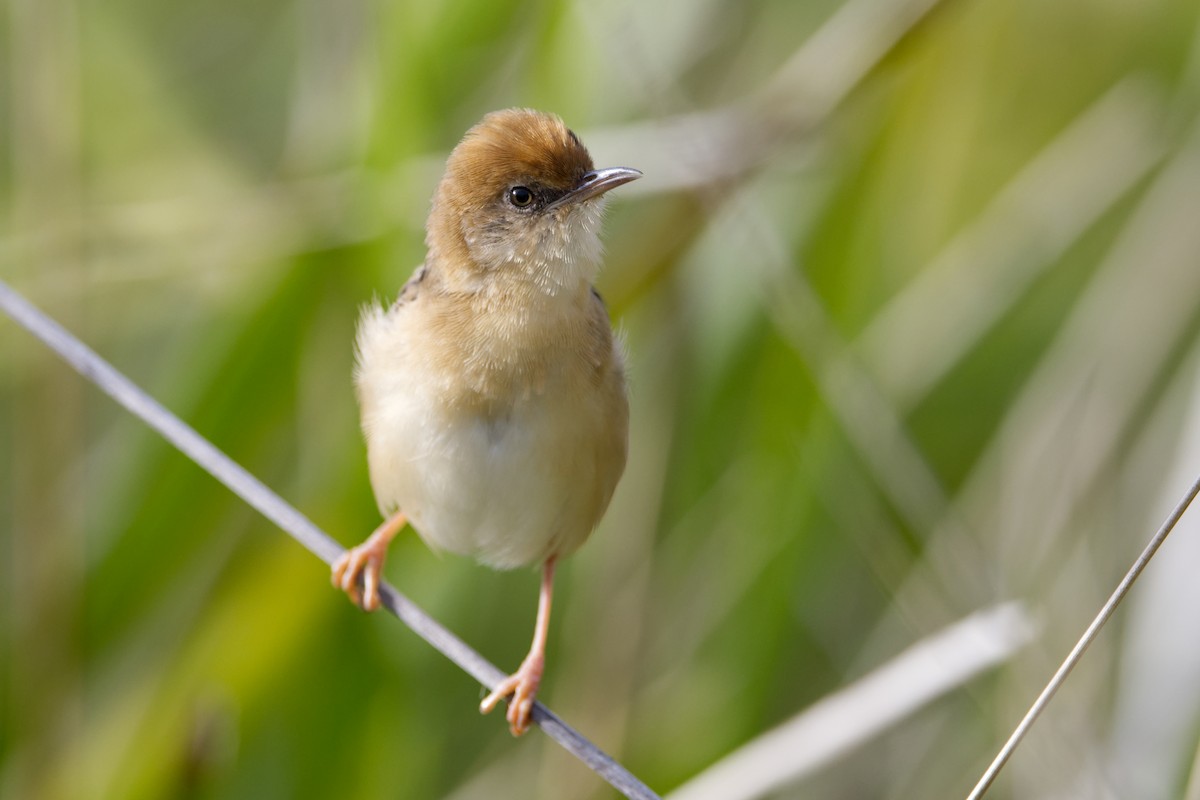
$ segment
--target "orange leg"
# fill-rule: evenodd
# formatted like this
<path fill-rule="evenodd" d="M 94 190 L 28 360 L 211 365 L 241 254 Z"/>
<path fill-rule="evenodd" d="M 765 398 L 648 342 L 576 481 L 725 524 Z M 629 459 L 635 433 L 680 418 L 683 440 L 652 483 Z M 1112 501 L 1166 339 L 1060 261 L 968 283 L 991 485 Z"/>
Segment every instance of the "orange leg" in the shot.
<path fill-rule="evenodd" d="M 378 588 L 388 545 L 403 528 L 408 520 L 402 512 L 398 511 L 387 519 L 361 544 L 347 551 L 334 564 L 332 570 L 332 584 L 346 592 L 354 603 L 367 611 L 376 610 L 380 604 Z"/>
<path fill-rule="evenodd" d="M 543 673 L 545 649 L 548 631 L 555 560 L 552 556 L 544 564 L 534 636 L 530 651 L 516 672 L 504 680 L 481 702 L 480 711 L 485 714 L 493 710 L 500 700 L 511 695 L 506 716 L 513 736 L 520 736 L 528 730 L 532 709 Z"/>

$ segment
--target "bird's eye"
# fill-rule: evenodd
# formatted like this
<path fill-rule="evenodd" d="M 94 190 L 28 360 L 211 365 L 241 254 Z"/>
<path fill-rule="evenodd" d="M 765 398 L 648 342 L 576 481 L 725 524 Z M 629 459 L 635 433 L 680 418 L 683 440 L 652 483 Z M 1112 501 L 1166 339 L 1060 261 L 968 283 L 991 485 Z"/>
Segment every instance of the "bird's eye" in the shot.
<path fill-rule="evenodd" d="M 534 199 L 534 195 L 532 191 L 526 187 L 522 186 L 516 186 L 508 191 L 509 201 L 516 207 L 521 208 L 525 208 L 531 205 Z"/>

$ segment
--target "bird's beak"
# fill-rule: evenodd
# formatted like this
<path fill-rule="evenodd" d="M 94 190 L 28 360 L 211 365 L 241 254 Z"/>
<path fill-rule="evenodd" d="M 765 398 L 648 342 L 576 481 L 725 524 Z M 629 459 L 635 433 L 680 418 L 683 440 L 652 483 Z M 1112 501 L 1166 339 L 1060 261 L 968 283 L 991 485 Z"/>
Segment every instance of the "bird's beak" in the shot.
<path fill-rule="evenodd" d="M 549 210 L 576 203 L 598 196 L 618 186 L 628 183 L 641 177 L 643 173 L 637 169 L 620 167 L 589 171 L 585 175 L 577 186 L 547 206 Z"/>

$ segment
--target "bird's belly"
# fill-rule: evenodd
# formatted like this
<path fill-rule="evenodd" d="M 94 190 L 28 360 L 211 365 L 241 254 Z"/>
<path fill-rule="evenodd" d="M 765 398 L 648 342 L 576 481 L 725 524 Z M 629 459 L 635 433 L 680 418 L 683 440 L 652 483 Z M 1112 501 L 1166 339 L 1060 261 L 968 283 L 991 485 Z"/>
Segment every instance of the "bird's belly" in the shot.
<path fill-rule="evenodd" d="M 580 409 L 562 408 L 543 397 L 526 398 L 500 414 L 491 415 L 451 410 L 411 389 L 378 406 L 371 423 L 368 452 L 373 488 L 383 510 L 402 509 L 423 539 L 433 548 L 470 555 L 494 567 L 507 568 L 541 562 L 550 555 L 565 555 L 583 543 L 605 509 L 593 507 L 600 455 L 588 442 L 589 421 L 578 417 Z"/>

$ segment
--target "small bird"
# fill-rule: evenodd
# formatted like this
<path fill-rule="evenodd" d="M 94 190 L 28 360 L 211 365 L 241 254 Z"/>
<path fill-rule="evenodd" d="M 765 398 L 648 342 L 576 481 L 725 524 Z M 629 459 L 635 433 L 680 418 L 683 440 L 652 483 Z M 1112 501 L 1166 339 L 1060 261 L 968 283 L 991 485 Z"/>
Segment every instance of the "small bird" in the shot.
<path fill-rule="evenodd" d="M 506 719 L 514 736 L 526 732 L 543 671 L 555 564 L 581 546 L 602 518 L 625 467 L 628 445 L 628 404 L 622 348 L 614 337 L 605 305 L 592 286 L 601 264 L 600 224 L 606 192 L 642 176 L 638 170 L 621 167 L 597 170 L 581 140 L 556 116 L 522 108 L 493 112 L 468 131 L 449 157 L 426 224 L 427 257 L 388 309 L 375 304 L 364 309 L 358 326 L 356 384 L 373 491 L 385 521 L 360 545 L 347 552 L 333 567 L 332 581 L 366 611 L 379 607 L 378 586 L 388 543 L 409 523 L 432 549 L 469 555 L 496 569 L 541 564 L 542 578 L 533 643 L 521 666 L 480 703 L 483 714 L 511 695 Z"/>

